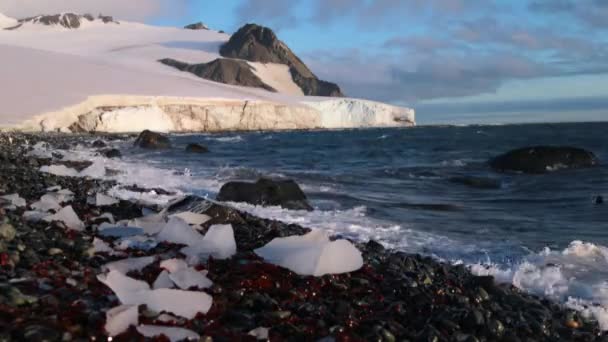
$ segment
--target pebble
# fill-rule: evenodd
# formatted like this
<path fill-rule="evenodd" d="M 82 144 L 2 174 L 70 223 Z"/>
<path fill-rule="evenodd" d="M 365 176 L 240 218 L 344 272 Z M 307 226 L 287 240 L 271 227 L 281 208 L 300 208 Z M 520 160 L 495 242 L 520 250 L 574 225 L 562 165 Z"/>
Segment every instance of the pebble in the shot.
<path fill-rule="evenodd" d="M 16 236 L 16 230 L 11 224 L 5 223 L 1 225 L 0 226 L 0 239 L 11 242 Z"/>

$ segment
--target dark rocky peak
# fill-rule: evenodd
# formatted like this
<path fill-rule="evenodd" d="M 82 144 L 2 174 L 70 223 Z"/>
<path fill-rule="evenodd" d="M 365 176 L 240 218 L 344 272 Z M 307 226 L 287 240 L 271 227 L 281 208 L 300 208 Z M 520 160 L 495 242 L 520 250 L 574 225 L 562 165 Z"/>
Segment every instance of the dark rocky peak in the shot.
<path fill-rule="evenodd" d="M 220 48 L 220 53 L 223 57 L 242 59 L 254 62 L 284 64 L 289 66 L 294 82 L 303 90 L 304 94 L 314 96 L 330 96 L 339 97 L 344 96 L 339 88 L 336 84 L 319 80 L 309 68 L 304 63 L 299 57 L 295 55 L 285 43 L 281 41 L 271 29 L 254 24 L 246 24 L 231 36 L 230 40 Z"/>
<path fill-rule="evenodd" d="M 196 22 L 198 23 L 195 23 L 184 26 L 184 29 L 195 30 L 209 30 L 209 27 L 205 24 L 201 22 Z"/>
<path fill-rule="evenodd" d="M 94 21 L 97 19 L 105 23 L 113 23 L 118 24 L 120 22 L 114 21 L 113 17 L 109 16 L 100 15 L 96 18 L 90 14 L 81 15 L 72 13 L 61 13 L 63 14 L 45 15 L 40 15 L 19 20 L 19 25 L 9 29 L 15 29 L 21 27 L 23 24 L 28 23 L 50 26 L 61 26 L 70 29 L 78 29 L 84 21 Z"/>

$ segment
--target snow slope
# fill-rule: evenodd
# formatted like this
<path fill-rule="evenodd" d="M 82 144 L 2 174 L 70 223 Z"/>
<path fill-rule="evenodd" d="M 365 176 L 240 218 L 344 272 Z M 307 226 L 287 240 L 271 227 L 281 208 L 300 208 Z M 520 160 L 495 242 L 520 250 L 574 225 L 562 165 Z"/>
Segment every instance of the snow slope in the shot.
<path fill-rule="evenodd" d="M 12 27 L 17 25 L 18 23 L 18 21 L 16 19 L 8 17 L 1 13 L 0 14 L 0 29 Z"/>
<path fill-rule="evenodd" d="M 339 120 L 321 119 L 331 117 L 331 113 L 322 113 L 327 108 L 334 110 L 335 106 L 309 106 L 303 102 L 324 102 L 324 98 L 305 98 L 292 80 L 287 67 L 280 65 L 251 63 L 259 77 L 279 92 L 273 93 L 261 89 L 233 86 L 212 82 L 161 64 L 158 59 L 169 58 L 190 63 L 206 63 L 220 57 L 218 48 L 229 39 L 228 35 L 210 30 L 187 30 L 179 28 L 157 27 L 136 23 L 105 24 L 97 20 L 89 22 L 84 20 L 79 29 L 67 29 L 62 27 L 28 23 L 15 30 L 0 30 L 0 53 L 3 57 L 0 72 L 3 77 L 3 90 L 0 94 L 0 126 L 34 130 L 64 130 L 81 117 L 100 107 L 132 107 L 131 112 L 153 111 L 167 130 L 199 130 L 209 126 L 209 122 L 188 122 L 179 116 L 185 114 L 183 105 L 195 105 L 204 112 L 208 107 L 200 107 L 201 102 L 212 102 L 215 109 L 224 102 L 227 108 L 233 108 L 236 100 L 253 106 L 249 125 L 222 124 L 223 117 L 218 113 L 213 127 L 220 129 L 272 129 L 323 128 L 326 123 L 334 127 L 350 120 L 345 127 L 387 126 L 386 118 L 378 116 L 376 121 L 373 111 L 364 115 L 341 116 Z M 112 116 L 114 124 L 96 125 L 97 130 L 124 131 L 136 119 L 127 117 L 123 114 Z M 155 104 L 160 101 L 165 105 L 176 104 L 182 105 L 177 112 L 171 110 L 161 114 Z M 293 118 L 303 113 L 303 107 L 308 108 L 306 118 L 294 124 Z M 377 104 L 390 112 L 396 107 Z M 277 121 L 277 116 L 286 115 L 291 119 Z M 399 126 L 405 123 L 395 121 L 393 125 Z M 141 127 L 135 126 L 130 129 L 134 132 Z M 6 21 L 0 16 L 0 24 Z M 101 120 L 102 112 L 95 120 Z M 162 118 L 164 113 L 171 119 Z M 190 129 L 185 124 L 194 124 Z"/>

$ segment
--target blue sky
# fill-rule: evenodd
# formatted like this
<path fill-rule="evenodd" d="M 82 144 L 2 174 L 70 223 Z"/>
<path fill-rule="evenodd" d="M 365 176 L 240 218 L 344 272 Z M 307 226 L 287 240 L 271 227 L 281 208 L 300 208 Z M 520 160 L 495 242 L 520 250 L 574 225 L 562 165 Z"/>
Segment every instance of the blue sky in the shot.
<path fill-rule="evenodd" d="M 73 8 L 83 11 L 110 13 L 120 18 L 145 21 L 152 24 L 178 26 L 201 20 L 215 29 L 233 32 L 246 22 L 254 22 L 274 29 L 282 40 L 303 59 L 320 78 L 338 83 L 348 96 L 366 98 L 416 107 L 421 121 L 453 121 L 463 117 L 516 118 L 537 121 L 548 120 L 571 121 L 608 120 L 608 0 L 214 0 L 37 0 L 1 0 L 0 11 L 23 14 L 34 11 Z"/>

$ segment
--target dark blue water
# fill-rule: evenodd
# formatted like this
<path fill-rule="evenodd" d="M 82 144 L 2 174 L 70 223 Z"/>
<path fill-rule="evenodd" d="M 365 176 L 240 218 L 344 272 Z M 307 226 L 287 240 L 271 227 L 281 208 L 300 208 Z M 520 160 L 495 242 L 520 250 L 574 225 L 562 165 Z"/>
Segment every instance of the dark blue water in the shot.
<path fill-rule="evenodd" d="M 436 127 L 305 132 L 240 133 L 216 135 L 188 135 L 171 137 L 176 148 L 171 151 L 150 153 L 140 152 L 132 157 L 179 170 L 190 169 L 193 178 L 207 178 L 215 180 L 218 185 L 230 180 L 254 180 L 261 176 L 285 177 L 294 179 L 301 184 L 321 216 L 300 222 L 327 226 L 339 232 L 355 234 L 359 231 L 381 238 L 401 246 L 447 258 L 459 257 L 471 261 L 488 258 L 498 262 L 507 262 L 543 248 L 562 249 L 575 239 L 608 246 L 608 204 L 602 206 L 592 205 L 592 197 L 600 194 L 608 198 L 608 166 L 583 170 L 568 170 L 542 175 L 502 174 L 493 171 L 485 164 L 489 158 L 518 147 L 543 144 L 576 146 L 591 150 L 608 165 L 608 123 L 588 124 L 553 124 L 498 126 Z M 491 178 L 501 183 L 499 189 L 478 189 L 449 181 L 455 176 L 471 176 Z M 202 155 L 187 154 L 181 151 L 191 141 L 209 146 L 211 153 Z M 205 188 L 193 186 L 189 191 L 214 196 L 218 186 Z M 282 216 L 276 212 L 267 212 L 266 216 Z M 296 222 L 295 214 L 287 214 Z"/>

